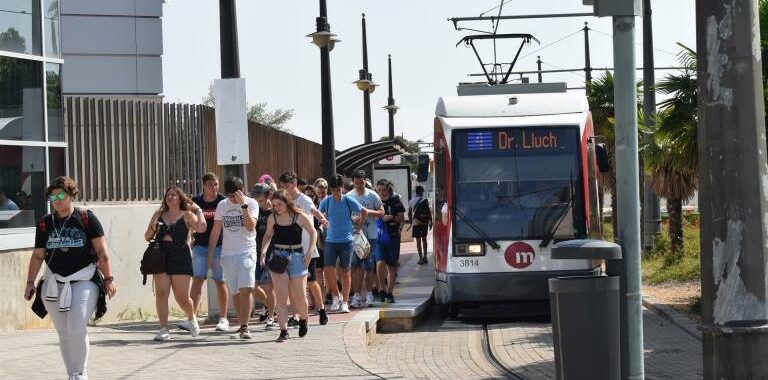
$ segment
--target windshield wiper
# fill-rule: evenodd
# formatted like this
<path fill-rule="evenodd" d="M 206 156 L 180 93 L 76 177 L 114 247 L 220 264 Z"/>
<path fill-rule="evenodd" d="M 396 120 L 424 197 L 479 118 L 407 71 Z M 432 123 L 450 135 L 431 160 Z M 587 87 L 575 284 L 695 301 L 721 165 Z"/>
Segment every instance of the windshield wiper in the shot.
<path fill-rule="evenodd" d="M 569 182 L 569 200 L 568 205 L 563 212 L 557 219 L 548 233 L 544 237 L 539 245 L 540 248 L 546 247 L 553 239 L 556 232 L 562 222 L 565 218 L 569 211 L 573 208 L 574 202 L 574 198 L 573 181 L 572 176 Z"/>
<path fill-rule="evenodd" d="M 454 213 L 461 219 L 471 228 L 488 244 L 493 248 L 497 250 L 500 249 L 500 245 L 496 241 L 492 239 L 486 234 L 473 222 L 464 215 L 458 208 L 454 208 Z"/>

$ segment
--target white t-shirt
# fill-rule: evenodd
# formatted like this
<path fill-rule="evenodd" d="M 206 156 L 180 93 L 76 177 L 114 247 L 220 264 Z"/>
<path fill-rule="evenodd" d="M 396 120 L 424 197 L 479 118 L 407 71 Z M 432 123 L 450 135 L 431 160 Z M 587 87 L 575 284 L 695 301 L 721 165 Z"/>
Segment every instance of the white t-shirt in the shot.
<path fill-rule="evenodd" d="M 245 227 L 243 215 L 243 211 L 240 204 L 233 204 L 228 198 L 221 201 L 218 205 L 215 212 L 214 221 L 222 221 L 222 247 L 221 256 L 229 256 L 247 253 L 255 255 L 257 249 L 256 240 L 257 232 L 255 227 L 253 231 L 248 231 Z M 249 215 L 254 219 L 258 219 L 259 207 L 257 202 L 253 198 L 246 197 L 245 202 L 248 206 Z"/>
<path fill-rule="evenodd" d="M 293 201 L 295 206 L 299 209 L 303 211 L 308 217 L 310 221 L 310 225 L 314 226 L 314 218 L 312 210 L 316 208 L 311 198 L 301 192 L 298 197 Z M 306 230 L 302 229 L 302 249 L 306 252 L 307 249 L 310 242 L 310 238 L 309 234 Z M 318 251 L 315 246 L 312 251 L 312 258 L 319 258 L 320 256 Z"/>

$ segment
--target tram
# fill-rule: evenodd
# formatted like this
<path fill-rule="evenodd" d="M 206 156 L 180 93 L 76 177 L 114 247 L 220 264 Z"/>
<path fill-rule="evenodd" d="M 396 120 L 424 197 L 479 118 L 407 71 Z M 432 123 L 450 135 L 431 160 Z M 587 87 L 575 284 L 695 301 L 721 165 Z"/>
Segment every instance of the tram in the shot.
<path fill-rule="evenodd" d="M 564 83 L 550 84 L 459 85 L 458 96 L 441 97 L 437 103 L 434 121 L 434 200 L 435 219 L 433 231 L 435 280 L 434 297 L 437 304 L 455 308 L 476 303 L 548 300 L 548 278 L 563 276 L 593 275 L 600 272 L 600 262 L 588 260 L 552 260 L 550 254 L 552 244 L 564 240 L 602 237 L 598 191 L 596 153 L 601 159 L 601 169 L 605 166 L 604 146 L 595 142 L 591 117 L 584 91 L 568 91 Z"/>

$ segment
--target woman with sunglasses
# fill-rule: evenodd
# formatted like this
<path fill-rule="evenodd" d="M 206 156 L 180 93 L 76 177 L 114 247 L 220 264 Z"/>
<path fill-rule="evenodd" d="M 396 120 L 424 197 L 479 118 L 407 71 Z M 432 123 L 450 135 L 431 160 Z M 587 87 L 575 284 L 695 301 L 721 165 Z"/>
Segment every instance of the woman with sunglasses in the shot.
<path fill-rule="evenodd" d="M 306 295 L 308 269 L 312 256 L 312 247 L 315 247 L 317 235 L 313 225 L 308 216 L 294 206 L 293 201 L 285 190 L 279 190 L 272 196 L 273 215 L 268 220 L 267 230 L 262 243 L 261 265 L 267 265 L 265 261 L 267 247 L 272 243 L 274 248 L 268 266 L 271 272 L 272 281 L 276 294 L 278 320 L 281 331 L 277 341 L 281 342 L 288 339 L 288 304 L 289 292 L 299 316 L 299 337 L 304 337 L 308 331 L 308 303 Z M 302 249 L 302 230 L 309 234 L 310 240 L 306 250 Z"/>
<path fill-rule="evenodd" d="M 149 241 L 155 239 L 160 242 L 160 247 L 166 261 L 165 272 L 152 275 L 155 297 L 155 302 L 161 328 L 154 338 L 155 341 L 166 341 L 171 339 L 168 328 L 168 317 L 169 313 L 168 302 L 170 293 L 172 288 L 175 299 L 187 317 L 185 326 L 193 337 L 199 334 L 200 328 L 194 312 L 193 302 L 190 296 L 190 286 L 193 273 L 192 255 L 190 245 L 192 231 L 199 233 L 206 232 L 207 225 L 201 209 L 180 188 L 173 186 L 166 190 L 161 208 L 153 216 L 145 233 L 145 239 Z"/>
<path fill-rule="evenodd" d="M 45 190 L 55 212 L 42 218 L 37 226 L 35 245 L 29 265 L 27 281 L 24 297 L 29 301 L 37 293 L 35 303 L 43 302 L 44 310 L 33 309 L 42 317 L 49 314 L 59 337 L 60 349 L 70 380 L 87 380 L 86 368 L 89 351 L 89 341 L 87 333 L 87 324 L 95 310 L 97 320 L 106 312 L 106 296 L 112 298 L 116 291 L 103 230 L 99 221 L 91 211 L 75 208 L 72 201 L 80 193 L 74 180 L 67 177 L 59 177 Z M 47 265 L 38 292 L 34 282 L 44 260 Z"/>

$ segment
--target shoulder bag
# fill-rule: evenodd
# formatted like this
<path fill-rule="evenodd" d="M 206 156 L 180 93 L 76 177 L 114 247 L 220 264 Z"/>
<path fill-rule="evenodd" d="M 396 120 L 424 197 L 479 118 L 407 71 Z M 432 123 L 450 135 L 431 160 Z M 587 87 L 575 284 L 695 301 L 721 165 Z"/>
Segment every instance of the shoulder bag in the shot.
<path fill-rule="evenodd" d="M 145 250 L 140 265 L 140 271 L 143 276 L 142 286 L 146 284 L 148 275 L 153 274 L 162 273 L 166 271 L 166 263 L 165 256 L 161 250 L 159 241 L 156 239 L 161 225 L 158 224 L 155 234 Z"/>

